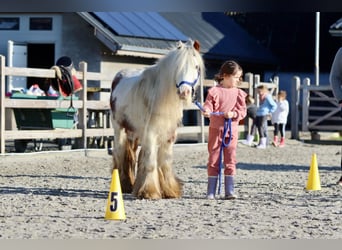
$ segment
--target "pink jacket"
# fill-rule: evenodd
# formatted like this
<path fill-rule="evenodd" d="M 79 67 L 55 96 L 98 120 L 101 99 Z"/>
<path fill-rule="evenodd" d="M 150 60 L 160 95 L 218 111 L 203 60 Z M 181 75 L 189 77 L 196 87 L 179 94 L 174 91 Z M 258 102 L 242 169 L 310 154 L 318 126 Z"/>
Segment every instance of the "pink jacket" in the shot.
<path fill-rule="evenodd" d="M 232 120 L 232 130 L 237 132 L 238 122 L 246 116 L 246 107 L 245 98 L 247 94 L 242 90 L 238 88 L 225 88 L 220 85 L 213 87 L 209 89 L 204 105 L 203 104 L 204 109 L 208 109 L 212 112 L 221 112 L 236 111 L 236 116 Z M 224 115 L 217 116 L 219 115 L 210 115 L 210 127 L 215 128 L 220 128 L 224 126 Z"/>

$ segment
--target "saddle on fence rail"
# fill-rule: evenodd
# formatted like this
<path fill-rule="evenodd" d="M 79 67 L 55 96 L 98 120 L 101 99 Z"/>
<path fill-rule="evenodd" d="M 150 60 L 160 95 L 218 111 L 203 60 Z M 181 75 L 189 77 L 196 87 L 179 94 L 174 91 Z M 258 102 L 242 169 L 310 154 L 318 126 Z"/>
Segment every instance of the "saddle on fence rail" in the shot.
<path fill-rule="evenodd" d="M 52 66 L 52 69 L 54 69 L 56 73 L 56 77 L 51 79 L 51 86 L 57 91 L 59 91 L 62 96 L 70 96 L 83 88 L 80 82 L 74 74 L 75 69 L 73 68 L 73 64 L 70 58 L 65 56 L 63 56 L 56 61 L 56 65 Z"/>

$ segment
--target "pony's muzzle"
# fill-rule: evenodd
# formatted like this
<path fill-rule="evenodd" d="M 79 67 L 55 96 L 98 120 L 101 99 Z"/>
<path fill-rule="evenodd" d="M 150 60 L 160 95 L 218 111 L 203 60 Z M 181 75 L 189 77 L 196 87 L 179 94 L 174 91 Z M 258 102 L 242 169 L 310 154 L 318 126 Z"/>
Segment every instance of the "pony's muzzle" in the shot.
<path fill-rule="evenodd" d="M 190 96 L 192 91 L 190 89 L 186 88 L 182 94 L 182 96 L 186 97 L 185 98 L 189 96 Z"/>
<path fill-rule="evenodd" d="M 178 90 L 179 91 L 177 91 L 180 98 L 181 99 L 185 99 L 183 100 L 190 98 L 188 97 L 192 95 L 192 90 L 189 88 L 185 86 L 181 86 Z"/>

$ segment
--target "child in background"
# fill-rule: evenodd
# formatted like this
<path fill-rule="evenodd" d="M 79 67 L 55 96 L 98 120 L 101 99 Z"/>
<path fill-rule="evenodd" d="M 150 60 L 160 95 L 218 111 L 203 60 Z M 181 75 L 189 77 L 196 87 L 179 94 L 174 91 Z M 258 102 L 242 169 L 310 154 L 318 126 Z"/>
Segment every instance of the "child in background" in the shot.
<path fill-rule="evenodd" d="M 229 134 L 229 130 L 226 135 L 225 140 L 231 139 L 229 146 L 223 149 L 224 174 L 225 196 L 226 199 L 234 199 L 237 197 L 234 193 L 234 177 L 236 173 L 236 151 L 238 139 L 238 122 L 246 116 L 246 104 L 245 102 L 246 92 L 236 87 L 241 80 L 242 74 L 242 68 L 236 61 L 226 61 L 221 67 L 219 73 L 215 77 L 215 79 L 219 84 L 209 89 L 203 108 L 202 114 L 210 119 L 208 143 L 208 150 L 209 154 L 207 166 L 208 179 L 207 192 L 207 199 L 214 199 L 216 190 L 220 167 L 220 155 L 225 119 L 232 118 L 231 134 L 231 138 L 228 138 Z M 223 112 L 223 115 L 211 115 L 212 112 Z"/>
<path fill-rule="evenodd" d="M 265 149 L 267 146 L 267 120 L 269 115 L 273 113 L 276 109 L 277 105 L 273 99 L 272 95 L 269 93 L 268 89 L 265 85 L 261 85 L 257 87 L 257 89 L 259 97 L 259 106 L 257 110 L 256 119 L 256 124 L 258 129 L 259 137 L 260 135 L 259 145 L 256 147 L 259 149 Z"/>
<path fill-rule="evenodd" d="M 285 145 L 285 129 L 289 112 L 289 104 L 287 100 L 286 101 L 287 92 L 283 90 L 278 92 L 278 100 L 276 101 L 277 105 L 277 107 L 275 111 L 272 115 L 272 120 L 271 118 L 272 123 L 274 126 L 274 136 L 272 144 L 275 146 L 284 147 Z M 278 133 L 280 132 L 281 139 L 280 137 L 280 142 L 278 145 Z"/>
<path fill-rule="evenodd" d="M 246 118 L 248 118 L 252 119 L 252 126 L 251 126 L 249 134 L 247 136 L 246 140 L 243 142 L 242 143 L 246 145 L 251 146 L 254 139 L 255 134 L 256 130 L 256 116 L 257 106 L 255 105 L 255 101 L 253 97 L 252 96 L 248 94 L 246 97 L 245 102 L 246 102 L 247 114 Z"/>

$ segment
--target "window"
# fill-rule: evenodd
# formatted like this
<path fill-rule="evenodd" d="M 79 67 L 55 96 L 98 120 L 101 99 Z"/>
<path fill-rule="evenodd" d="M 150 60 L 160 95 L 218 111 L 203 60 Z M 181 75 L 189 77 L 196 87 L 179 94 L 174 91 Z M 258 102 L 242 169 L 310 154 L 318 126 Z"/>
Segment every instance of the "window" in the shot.
<path fill-rule="evenodd" d="M 0 17 L 0 30 L 19 30 L 19 18 L 7 17 Z"/>
<path fill-rule="evenodd" d="M 33 17 L 35 18 L 30 18 L 30 24 L 29 26 L 30 30 L 52 30 L 52 18 L 42 17 Z"/>

